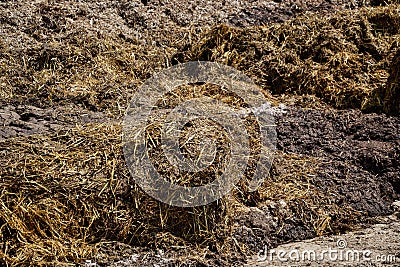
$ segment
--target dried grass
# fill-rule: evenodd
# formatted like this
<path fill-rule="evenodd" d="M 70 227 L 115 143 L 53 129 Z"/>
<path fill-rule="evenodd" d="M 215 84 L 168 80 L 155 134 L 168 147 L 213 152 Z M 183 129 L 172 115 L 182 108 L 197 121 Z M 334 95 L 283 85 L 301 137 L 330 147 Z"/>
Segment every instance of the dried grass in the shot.
<path fill-rule="evenodd" d="M 399 114 L 400 110 L 400 49 L 399 49 L 393 59 L 390 69 L 390 75 L 387 82 L 385 95 L 384 102 L 384 111 L 390 114 Z"/>
<path fill-rule="evenodd" d="M 118 37 L 102 36 L 96 36 L 89 32 L 84 32 L 77 30 L 60 40 L 42 44 L 38 43 L 33 44 L 22 50 L 11 50 L 7 47 L 3 47 L 0 58 L 0 69 L 3 73 L 0 82 L 5 86 L 0 88 L 0 93 L 6 101 L 12 101 L 22 103 L 26 102 L 42 108 L 65 103 L 74 103 L 94 111 L 103 111 L 107 114 L 121 116 L 136 87 L 139 85 L 155 71 L 168 65 L 168 49 L 141 45 L 132 40 L 122 40 Z"/>
<path fill-rule="evenodd" d="M 242 29 L 222 25 L 216 27 L 206 34 L 200 42 L 191 46 L 186 53 L 180 53 L 175 56 L 175 61 L 207 60 L 221 62 L 238 68 L 254 79 L 259 85 L 275 94 L 311 94 L 338 108 L 357 108 L 367 111 L 382 111 L 383 105 L 383 92 L 388 75 L 388 66 L 395 50 L 399 45 L 400 10 L 398 5 L 391 5 L 386 7 L 368 8 L 362 8 L 358 10 L 344 11 L 320 18 L 307 13 L 295 19 L 282 24 L 273 24 L 268 26 Z"/>
<path fill-rule="evenodd" d="M 37 264 L 47 264 L 57 262 L 78 262 L 94 254 L 97 243 L 103 240 L 114 240 L 136 245 L 152 247 L 182 246 L 189 242 L 215 244 L 216 226 L 224 222 L 226 205 L 224 200 L 200 208 L 180 208 L 170 207 L 152 199 L 135 186 L 128 173 L 121 150 L 120 129 L 119 124 L 102 124 L 77 128 L 49 136 L 34 136 L 9 140 L 0 143 L 2 154 L 2 168 L 0 173 L 2 190 L 0 215 L 2 243 L 3 259 L 10 264 L 17 264 L 33 260 Z"/>

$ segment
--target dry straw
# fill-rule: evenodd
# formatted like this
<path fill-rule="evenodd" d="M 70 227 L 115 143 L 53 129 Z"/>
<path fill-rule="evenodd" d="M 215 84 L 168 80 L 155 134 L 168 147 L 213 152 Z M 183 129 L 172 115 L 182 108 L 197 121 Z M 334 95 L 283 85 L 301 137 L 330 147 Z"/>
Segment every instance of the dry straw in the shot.
<path fill-rule="evenodd" d="M 120 241 L 136 246 L 171 248 L 188 245 L 222 254 L 227 251 L 250 252 L 248 248 L 230 236 L 236 226 L 232 223 L 240 213 L 248 211 L 248 206 L 258 206 L 270 201 L 284 200 L 292 206 L 293 215 L 318 234 L 339 232 L 352 226 L 360 214 L 350 208 L 332 204 L 327 194 L 318 190 L 311 181 L 321 162 L 317 159 L 278 152 L 271 175 L 259 191 L 252 193 L 245 192 L 246 180 L 238 185 L 231 195 L 206 207 L 190 208 L 174 208 L 159 203 L 145 194 L 132 181 L 123 159 L 121 139 L 121 126 L 119 122 L 110 122 L 102 124 L 78 126 L 52 134 L 21 137 L 0 141 L 0 252 L 2 260 L 12 265 L 33 263 L 40 265 L 67 263 L 73 264 L 95 256 L 103 241 Z M 201 60 L 219 61 L 242 70 L 260 84 L 268 97 L 268 90 L 275 94 L 290 95 L 314 94 L 328 104 L 341 108 L 357 108 L 380 111 L 385 104 L 385 112 L 398 113 L 398 89 L 399 56 L 393 57 L 399 45 L 400 11 L 396 4 L 386 7 L 367 8 L 342 12 L 321 18 L 308 14 L 281 24 L 245 29 L 217 26 L 204 35 L 183 41 L 168 48 L 140 44 L 134 40 L 97 36 L 81 29 L 65 38 L 43 45 L 34 43 L 24 51 L 13 51 L 0 39 L 1 56 L 0 61 L 0 94 L 3 100 L 18 104 L 27 101 L 32 104 L 43 107 L 72 102 L 84 108 L 107 113 L 111 118 L 120 118 L 135 88 L 156 70 L 178 61 Z M 282 223 L 287 214 L 277 213 L 278 218 Z M 389 83 L 386 87 L 390 63 L 391 67 Z M 88 38 L 79 38 L 84 33 Z"/>
<path fill-rule="evenodd" d="M 223 25 L 214 28 L 197 44 L 192 45 L 186 53 L 179 52 L 174 58 L 178 61 L 201 60 L 218 61 L 238 68 L 254 79 L 259 85 L 275 94 L 314 94 L 325 102 L 338 108 L 357 108 L 367 111 L 382 111 L 383 107 L 385 85 L 388 77 L 389 65 L 396 50 L 399 46 L 400 12 L 398 4 L 386 7 L 364 8 L 359 10 L 345 11 L 336 14 L 319 17 L 312 14 L 307 14 L 281 24 L 276 24 L 260 27 L 241 29 Z"/>

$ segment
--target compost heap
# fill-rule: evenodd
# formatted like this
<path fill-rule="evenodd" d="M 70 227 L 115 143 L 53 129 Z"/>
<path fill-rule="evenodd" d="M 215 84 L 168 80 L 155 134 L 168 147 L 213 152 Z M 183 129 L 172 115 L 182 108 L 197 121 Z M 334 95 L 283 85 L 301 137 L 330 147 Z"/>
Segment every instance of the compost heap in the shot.
<path fill-rule="evenodd" d="M 110 265 L 119 257 L 111 253 L 124 245 L 139 254 L 160 249 L 167 251 L 172 259 L 168 263 L 222 265 L 244 262 L 246 256 L 256 253 L 266 245 L 270 247 L 286 242 L 348 231 L 374 221 L 375 216 L 391 214 L 390 204 L 400 195 L 399 73 L 400 7 L 395 1 L 386 7 L 378 1 L 362 6 L 346 5 L 333 1 L 329 4 L 319 2 L 318 8 L 306 2 L 296 6 L 276 1 L 237 12 L 223 7 L 224 13 L 217 13 L 214 20 L 199 16 L 200 21 L 190 24 L 190 17 L 179 16 L 173 5 L 162 7 L 150 1 L 112 2 L 51 2 L 29 3 L 4 1 L 0 5 L 0 93 L 2 106 L 0 110 L 0 184 L 0 257 L 3 262 L 13 265 L 32 263 L 39 265 L 84 263 L 86 259 Z M 261 88 L 268 100 L 275 105 L 283 102 L 286 111 L 277 115 L 277 149 L 270 174 L 256 192 L 249 193 L 241 183 L 226 197 L 209 205 L 195 208 L 176 208 L 158 202 L 142 191 L 130 176 L 123 157 L 121 140 L 123 115 L 136 89 L 155 72 L 174 64 L 197 60 L 216 61 L 236 68 L 252 78 Z M 172 28 L 154 29 L 149 26 L 151 21 L 171 23 Z M 214 97 L 222 93 L 204 84 L 200 91 L 215 92 Z M 178 96 L 186 98 L 188 91 L 180 90 Z M 163 168 L 159 154 L 154 160 Z"/>

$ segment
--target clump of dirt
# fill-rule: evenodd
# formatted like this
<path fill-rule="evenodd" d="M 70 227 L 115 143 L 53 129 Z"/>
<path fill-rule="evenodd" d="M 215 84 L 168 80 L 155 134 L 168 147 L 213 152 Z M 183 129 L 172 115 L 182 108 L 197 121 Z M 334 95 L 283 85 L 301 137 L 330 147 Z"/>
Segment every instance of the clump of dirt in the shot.
<path fill-rule="evenodd" d="M 13 137 L 30 135 L 35 134 L 45 134 L 54 133 L 60 130 L 64 130 L 70 128 L 74 128 L 76 124 L 95 123 L 100 123 L 108 120 L 107 116 L 100 112 L 95 112 L 78 107 L 75 105 L 68 105 L 51 108 L 43 109 L 34 106 L 20 105 L 16 107 L 11 105 L 7 105 L 0 109 L 0 123 L 3 127 L 0 130 L 0 140 L 8 139 Z"/>
<path fill-rule="evenodd" d="M 340 195 L 352 203 L 353 208 L 366 211 L 373 216 L 378 214 L 390 212 L 388 203 L 396 198 L 395 194 L 399 194 L 399 179 L 395 176 L 400 170 L 398 165 L 400 144 L 399 140 L 400 134 L 399 125 L 400 121 L 398 117 L 394 117 L 371 114 L 363 114 L 359 111 L 313 110 L 292 109 L 278 122 L 278 148 L 288 153 L 302 154 L 318 158 L 330 164 L 324 164 L 323 171 L 315 181 L 323 186 L 323 190 L 332 189 L 337 186 L 344 185 L 340 190 Z M 351 185 L 347 182 L 356 183 Z M 348 175 L 351 179 L 347 180 Z"/>

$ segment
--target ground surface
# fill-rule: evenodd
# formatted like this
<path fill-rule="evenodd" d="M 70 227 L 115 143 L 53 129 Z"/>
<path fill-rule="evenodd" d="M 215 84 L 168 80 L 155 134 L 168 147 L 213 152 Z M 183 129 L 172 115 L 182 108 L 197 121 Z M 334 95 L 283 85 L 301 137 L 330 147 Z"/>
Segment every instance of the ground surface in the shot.
<path fill-rule="evenodd" d="M 281 250 L 288 252 L 295 251 L 292 256 L 294 260 L 290 260 L 287 254 L 283 258 L 288 260 L 280 261 L 275 254 L 271 262 L 269 256 L 264 260 L 264 252 L 260 253 L 261 257 L 254 257 L 247 266 L 342 266 L 398 266 L 399 262 L 399 249 L 400 227 L 399 218 L 392 216 L 388 218 L 382 218 L 382 222 L 359 231 L 346 234 L 327 237 L 322 237 L 300 242 L 296 242 L 279 246 L 274 248 L 276 251 Z M 303 251 L 312 251 L 316 253 L 316 260 L 308 258 L 302 259 L 299 255 L 299 261 L 296 262 L 296 256 L 297 250 L 301 256 Z M 346 257 L 346 251 L 350 251 L 356 253 L 363 251 L 367 253 L 366 258 L 354 256 L 350 253 Z M 322 251 L 329 251 L 329 247 L 335 254 L 329 256 L 328 252 L 324 255 Z"/>
<path fill-rule="evenodd" d="M 378 254 L 400 256 L 398 217 L 388 217 L 396 210 L 391 204 L 400 198 L 400 116 L 380 113 L 363 113 L 358 108 L 339 109 L 325 96 L 297 92 L 295 83 L 291 91 L 273 90 L 272 101 L 284 103 L 285 112 L 277 116 L 277 150 L 270 177 L 261 191 L 254 194 L 237 194 L 234 201 L 215 205 L 223 210 L 234 210 L 227 220 L 217 219 L 217 225 L 199 239 L 191 239 L 199 233 L 190 227 L 193 211 L 169 209 L 155 204 L 140 195 L 138 203 L 133 193 L 137 189 L 128 176 L 120 151 L 120 125 L 126 107 L 136 88 L 155 72 L 168 66 L 175 60 L 193 58 L 194 48 L 214 26 L 221 23 L 243 29 L 244 35 L 256 26 L 282 23 L 302 15 L 289 31 L 315 24 L 313 19 L 371 6 L 369 1 L 260 1 L 143 1 L 0 1 L 0 63 L 0 175 L 1 185 L 0 240 L 1 260 L 11 265 L 32 263 L 49 265 L 116 266 L 204 266 L 253 264 L 249 257 L 264 247 L 322 249 L 335 245 L 336 239 L 344 237 L 352 249 L 368 249 Z M 316 63 L 349 64 L 344 80 L 384 86 L 393 49 L 399 47 L 399 28 L 375 20 L 373 34 L 377 36 L 386 29 L 390 34 L 381 38 L 393 46 L 382 49 L 369 43 L 372 37 L 365 33 L 361 41 L 355 37 L 355 44 L 321 37 L 320 58 L 312 58 Z M 289 56 L 283 59 L 288 67 L 272 74 L 252 73 L 261 85 L 282 80 L 300 63 Z M 237 51 L 217 41 L 228 38 L 223 33 L 208 40 L 210 53 L 229 57 Z M 248 51 L 238 51 L 257 61 L 269 56 L 268 49 L 259 48 L 259 37 L 254 36 L 255 42 Z M 276 37 L 279 45 L 295 46 L 284 34 Z M 342 50 L 348 48 L 359 56 L 369 55 L 358 61 Z M 229 232 L 218 233 L 222 225 L 229 225 Z M 398 19 L 396 8 L 386 19 Z M 364 62 L 356 74 L 351 67 Z M 153 227 L 143 230 L 144 221 Z M 238 30 L 234 29 L 226 35 L 234 36 Z M 378 77 L 365 77 L 370 72 Z M 178 221 L 181 214 L 187 221 Z M 292 71 L 300 75 L 303 69 Z M 367 15 L 374 10 L 365 8 Z M 360 18 L 360 25 L 368 24 Z M 328 23 L 334 25 L 337 17 Z M 238 68 L 247 68 L 246 62 Z M 331 43 L 343 45 L 337 48 Z"/>

